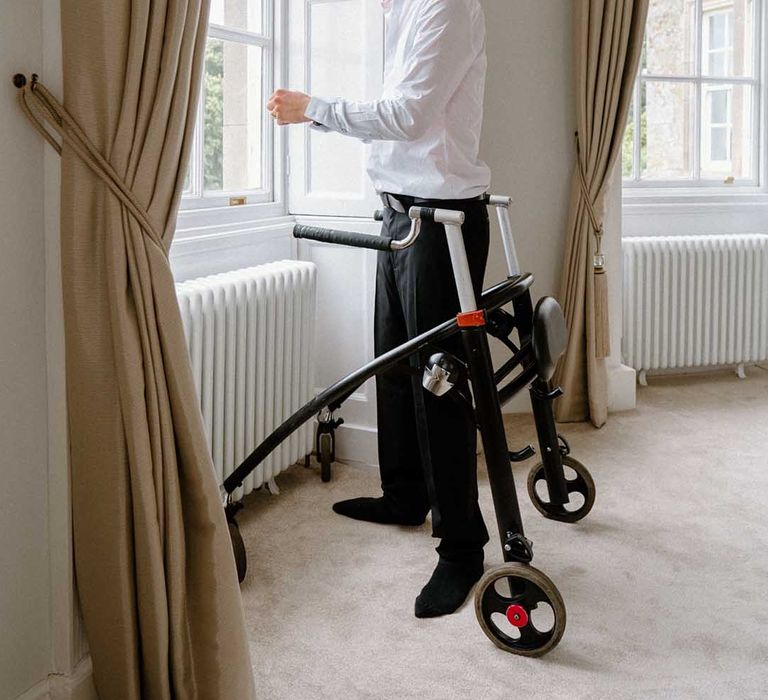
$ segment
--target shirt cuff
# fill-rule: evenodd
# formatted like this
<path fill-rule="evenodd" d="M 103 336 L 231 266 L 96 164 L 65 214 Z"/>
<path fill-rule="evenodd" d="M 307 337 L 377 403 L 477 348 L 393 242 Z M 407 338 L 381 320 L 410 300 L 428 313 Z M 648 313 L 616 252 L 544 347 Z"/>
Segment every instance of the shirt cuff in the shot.
<path fill-rule="evenodd" d="M 332 104 L 327 100 L 313 96 L 310 100 L 309 104 L 305 111 L 305 116 L 312 120 L 311 127 L 321 131 L 330 131 L 331 129 L 327 126 L 329 113 L 332 111 Z"/>

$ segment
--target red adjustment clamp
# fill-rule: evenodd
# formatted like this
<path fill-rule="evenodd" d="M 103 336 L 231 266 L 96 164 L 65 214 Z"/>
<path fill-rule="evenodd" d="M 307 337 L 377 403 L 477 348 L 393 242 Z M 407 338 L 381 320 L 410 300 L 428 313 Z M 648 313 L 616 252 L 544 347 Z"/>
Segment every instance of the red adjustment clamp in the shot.
<path fill-rule="evenodd" d="M 526 611 L 522 606 L 513 604 L 508 607 L 506 614 L 508 621 L 514 626 L 518 628 L 525 627 L 529 621 L 529 617 Z"/>
<path fill-rule="evenodd" d="M 485 310 L 478 310 L 476 311 L 460 313 L 457 316 L 457 323 L 459 328 L 478 327 L 486 326 Z"/>

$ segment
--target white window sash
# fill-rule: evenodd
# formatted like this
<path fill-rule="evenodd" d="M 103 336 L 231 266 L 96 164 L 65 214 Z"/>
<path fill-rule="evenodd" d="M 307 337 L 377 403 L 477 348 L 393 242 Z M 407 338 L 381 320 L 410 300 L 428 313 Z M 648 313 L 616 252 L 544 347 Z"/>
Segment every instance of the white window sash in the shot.
<path fill-rule="evenodd" d="M 768 192 L 768 155 L 763 152 L 762 144 L 766 142 L 768 127 L 765 122 L 768 114 L 768 90 L 766 84 L 768 73 L 768 51 L 762 48 L 761 38 L 767 34 L 768 14 L 765 0 L 754 0 L 752 75 L 727 77 L 703 75 L 703 53 L 705 49 L 704 22 L 703 0 L 696 0 L 695 14 L 696 22 L 695 34 L 694 73 L 685 75 L 640 74 L 635 82 L 633 108 L 630 118 L 634 124 L 632 173 L 623 179 L 624 192 L 631 195 L 632 190 L 678 191 L 685 189 L 717 189 L 731 191 L 737 189 L 742 192 Z M 692 103 L 697 105 L 691 127 L 693 149 L 691 178 L 674 180 L 644 179 L 641 172 L 641 96 L 644 85 L 652 81 L 691 84 L 693 89 Z M 749 155 L 752 166 L 752 178 L 736 178 L 729 184 L 713 179 L 702 179 L 702 141 L 704 137 L 703 112 L 703 92 L 707 86 L 721 86 L 726 88 L 741 85 L 751 88 L 751 123 L 752 147 Z M 726 45 L 732 44 L 727 38 Z M 731 62 L 727 61 L 729 71 Z"/>
<path fill-rule="evenodd" d="M 262 158 L 262 187 L 257 189 L 239 189 L 231 191 L 205 191 L 203 167 L 204 106 L 201 98 L 190 160 L 190 188 L 185 192 L 180 205 L 179 225 L 183 228 L 194 227 L 197 223 L 207 221 L 213 212 L 219 211 L 219 220 L 235 223 L 285 215 L 285 174 L 282 164 L 285 152 L 285 136 L 268 117 L 262 120 L 262 140 L 264 152 Z M 262 98 L 266 98 L 278 84 L 283 84 L 286 78 L 285 35 L 285 0 L 265 0 L 261 33 L 213 24 L 209 25 L 208 37 L 262 48 Z M 245 205 L 239 204 L 244 199 Z"/>

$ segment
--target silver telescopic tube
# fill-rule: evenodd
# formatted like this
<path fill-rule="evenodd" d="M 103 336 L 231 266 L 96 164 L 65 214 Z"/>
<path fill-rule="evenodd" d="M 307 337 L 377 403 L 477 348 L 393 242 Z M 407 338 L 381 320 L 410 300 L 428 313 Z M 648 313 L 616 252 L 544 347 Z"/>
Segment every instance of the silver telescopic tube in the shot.
<path fill-rule="evenodd" d="M 497 215 L 510 277 L 518 276 L 521 272 L 520 266 L 513 237 L 509 210 L 512 201 L 510 197 L 494 196 L 489 197 L 489 203 L 496 208 Z"/>
<path fill-rule="evenodd" d="M 436 209 L 429 211 L 433 222 L 444 225 L 456 285 L 462 312 L 477 311 L 477 304 L 461 228 L 465 219 L 464 212 L 453 210 Z M 420 220 L 422 210 L 418 207 L 412 207 L 408 213 L 414 223 Z"/>
<path fill-rule="evenodd" d="M 393 240 L 390 245 L 392 251 L 401 251 L 413 245 L 419 236 L 421 228 L 421 222 L 420 218 L 412 218 L 411 224 L 411 228 L 408 235 L 404 238 L 400 240 Z"/>
<path fill-rule="evenodd" d="M 451 223 L 445 223 L 445 230 L 458 293 L 461 311 L 466 312 L 477 311 L 477 304 L 463 238 L 461 226 Z"/>

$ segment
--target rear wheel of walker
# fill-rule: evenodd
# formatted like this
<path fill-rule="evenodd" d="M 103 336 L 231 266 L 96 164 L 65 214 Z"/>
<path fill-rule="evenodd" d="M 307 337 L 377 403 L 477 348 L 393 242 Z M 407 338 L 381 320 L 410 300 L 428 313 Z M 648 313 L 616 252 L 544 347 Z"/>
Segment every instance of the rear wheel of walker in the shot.
<path fill-rule="evenodd" d="M 333 459 L 332 440 L 331 435 L 326 433 L 319 436 L 319 452 L 318 457 L 321 467 L 321 478 L 323 482 L 329 482 L 331 479 L 331 466 Z"/>
<path fill-rule="evenodd" d="M 247 557 L 243 540 L 237 524 L 233 519 L 228 522 L 229 533 L 236 565 L 238 580 L 241 584 L 244 581 L 247 570 Z"/>
<path fill-rule="evenodd" d="M 536 464 L 530 471 L 527 483 L 528 492 L 532 502 L 538 511 L 548 518 L 563 522 L 574 523 L 584 518 L 591 510 L 594 504 L 596 492 L 595 484 L 587 468 L 577 460 L 567 455 L 561 458 L 566 475 L 566 481 L 568 492 L 571 502 L 565 505 L 553 504 L 547 500 L 546 477 L 543 463 Z M 574 471 L 576 475 L 569 475 L 569 469 Z"/>
<path fill-rule="evenodd" d="M 566 620 L 565 605 L 557 588 L 545 574 L 530 565 L 514 563 L 509 563 L 487 572 L 479 582 L 475 595 L 475 609 L 478 621 L 488 638 L 500 649 L 517 655 L 536 657 L 546 654 L 558 644 L 565 630 Z"/>

